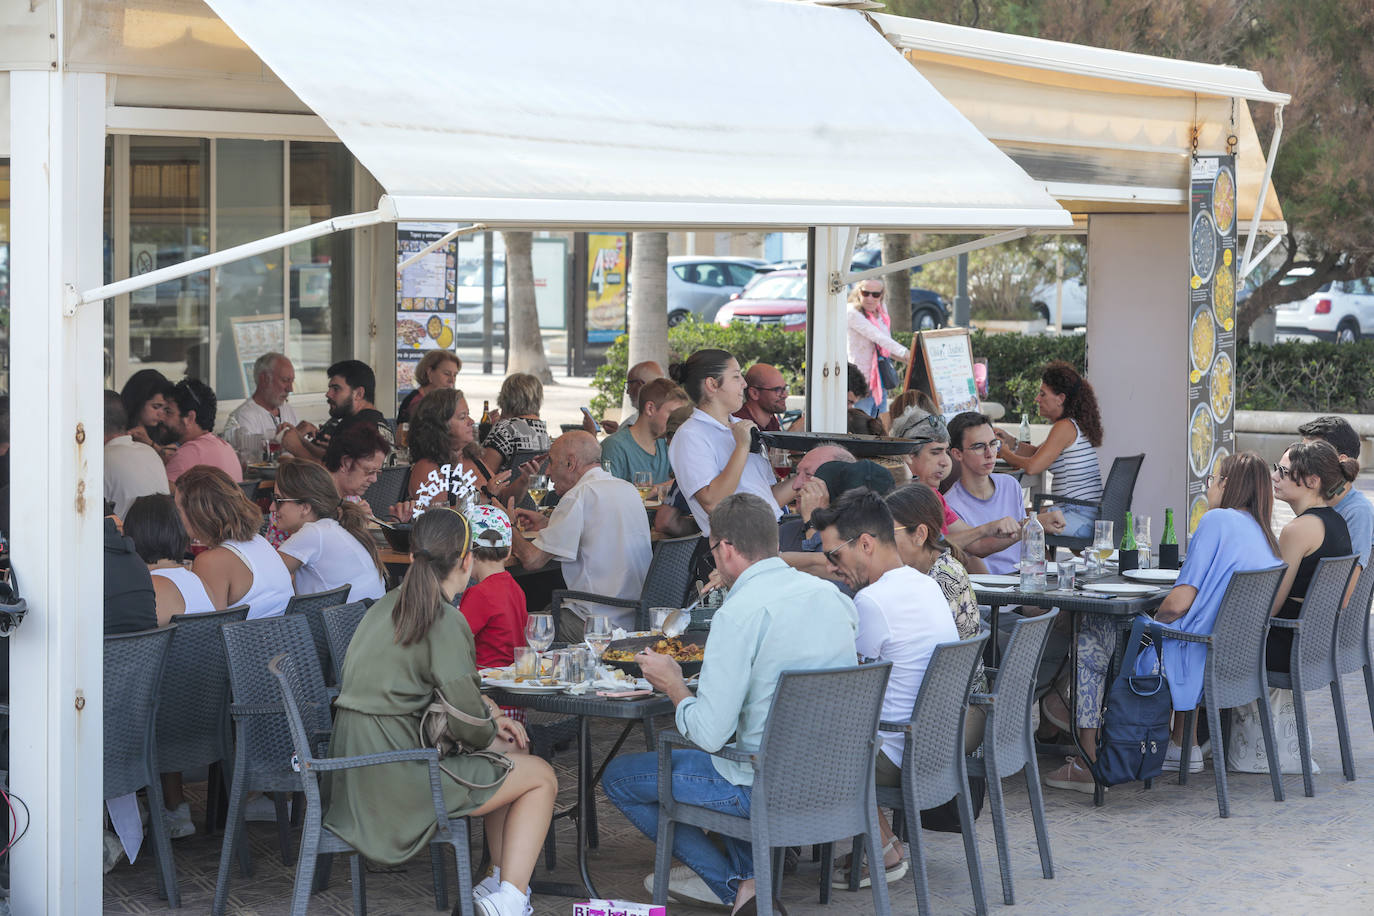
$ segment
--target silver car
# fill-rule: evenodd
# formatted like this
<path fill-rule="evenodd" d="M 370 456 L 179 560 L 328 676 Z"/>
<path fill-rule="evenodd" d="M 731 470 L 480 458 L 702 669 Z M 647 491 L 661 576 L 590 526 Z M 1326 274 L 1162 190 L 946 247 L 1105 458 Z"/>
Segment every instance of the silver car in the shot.
<path fill-rule="evenodd" d="M 721 305 L 741 291 L 767 261 L 762 259 L 741 257 L 725 257 L 680 256 L 668 258 L 667 289 L 668 325 L 675 326 L 692 313 L 704 321 L 712 321 Z"/>

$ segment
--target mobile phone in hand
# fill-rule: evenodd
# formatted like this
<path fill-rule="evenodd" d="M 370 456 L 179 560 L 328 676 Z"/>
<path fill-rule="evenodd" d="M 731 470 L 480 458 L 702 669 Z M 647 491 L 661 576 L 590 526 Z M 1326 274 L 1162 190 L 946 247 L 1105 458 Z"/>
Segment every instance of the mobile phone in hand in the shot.
<path fill-rule="evenodd" d="M 602 432 L 601 425 L 593 416 L 588 407 L 584 406 L 580 408 L 585 417 L 590 420 L 596 433 Z"/>

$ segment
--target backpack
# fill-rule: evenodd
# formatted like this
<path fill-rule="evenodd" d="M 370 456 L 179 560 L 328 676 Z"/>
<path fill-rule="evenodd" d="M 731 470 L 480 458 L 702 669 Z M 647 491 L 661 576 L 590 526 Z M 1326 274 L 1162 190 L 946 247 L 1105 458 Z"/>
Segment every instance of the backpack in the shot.
<path fill-rule="evenodd" d="M 1099 783 L 1105 786 L 1154 779 L 1160 775 L 1169 739 L 1172 696 L 1164 670 L 1160 643 L 1163 637 L 1158 628 L 1149 618 L 1142 616 L 1137 618 L 1131 630 L 1120 672 L 1108 692 L 1097 744 L 1097 757 L 1090 767 Z M 1153 650 L 1158 661 L 1156 673 L 1141 675 L 1136 673 L 1136 661 L 1142 645 Z"/>

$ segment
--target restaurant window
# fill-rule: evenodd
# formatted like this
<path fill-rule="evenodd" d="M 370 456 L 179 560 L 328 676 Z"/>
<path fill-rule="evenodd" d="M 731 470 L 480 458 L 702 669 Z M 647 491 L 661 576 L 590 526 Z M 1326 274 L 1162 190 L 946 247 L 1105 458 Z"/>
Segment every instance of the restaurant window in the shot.
<path fill-rule="evenodd" d="M 337 232 L 290 247 L 288 353 L 295 367 L 297 390 L 322 393 L 327 387 L 326 369 L 335 361 L 352 354 L 353 312 L 351 305 L 353 232 Z M 351 212 L 353 161 L 345 146 L 337 143 L 291 142 L 289 166 L 290 188 L 289 228 L 297 228 Z"/>

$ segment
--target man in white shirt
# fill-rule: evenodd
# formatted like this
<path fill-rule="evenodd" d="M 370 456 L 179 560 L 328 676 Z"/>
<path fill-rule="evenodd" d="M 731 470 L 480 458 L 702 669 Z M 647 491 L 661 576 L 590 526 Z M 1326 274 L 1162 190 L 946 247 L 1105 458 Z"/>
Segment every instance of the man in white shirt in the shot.
<path fill-rule="evenodd" d="M 128 433 L 127 414 L 118 391 L 106 390 L 104 400 L 104 498 L 114 504 L 113 512 L 121 518 L 136 498 L 146 495 L 170 493 L 167 474 L 161 459 L 155 450 L 146 444 L 135 441 Z"/>
<path fill-rule="evenodd" d="M 532 542 L 519 536 L 513 545 L 516 557 L 526 569 L 538 569 L 554 559 L 562 561 L 565 583 L 572 590 L 628 600 L 638 600 L 652 555 L 648 517 L 634 485 L 609 475 L 601 466 L 601 450 L 594 436 L 578 429 L 564 434 L 553 442 L 549 456 L 549 476 L 561 499 L 547 522 L 539 514 L 520 510 L 521 516 L 539 533 Z M 635 610 L 583 602 L 569 602 L 559 625 L 558 639 L 580 643 L 586 617 L 600 613 L 611 617 L 612 625 L 633 630 Z"/>
<path fill-rule="evenodd" d="M 857 650 L 861 659 L 891 661 L 893 665 L 883 702 L 883 721 L 908 721 L 931 656 L 937 644 L 959 640 L 950 606 L 936 581 L 902 562 L 894 536 L 895 522 L 883 499 L 868 489 L 853 490 L 812 513 L 812 522 L 820 532 L 825 559 L 855 593 L 854 601 L 858 613 Z M 878 785 L 899 786 L 903 749 L 903 735 L 879 732 L 882 745 L 877 762 Z M 908 866 L 901 844 L 891 833 L 885 818 L 879 818 L 883 834 L 886 880 L 894 881 L 906 874 Z M 848 883 L 848 875 L 837 875 L 835 881 Z"/>
<path fill-rule="evenodd" d="M 260 447 L 263 442 L 275 439 L 288 428 L 298 427 L 300 421 L 287 400 L 293 389 L 295 375 L 292 362 L 282 353 L 268 352 L 254 362 L 255 389 L 251 397 L 238 406 L 230 415 L 223 431 L 223 438 L 235 446 L 241 461 L 245 464 L 261 460 Z"/>

